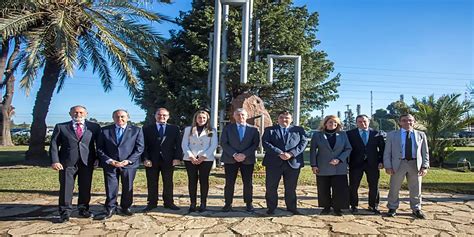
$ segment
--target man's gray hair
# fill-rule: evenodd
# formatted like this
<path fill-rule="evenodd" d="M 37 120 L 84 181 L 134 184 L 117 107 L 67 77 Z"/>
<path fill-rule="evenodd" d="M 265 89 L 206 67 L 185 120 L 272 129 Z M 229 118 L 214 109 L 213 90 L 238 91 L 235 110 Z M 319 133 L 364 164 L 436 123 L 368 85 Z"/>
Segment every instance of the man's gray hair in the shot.
<path fill-rule="evenodd" d="M 118 109 L 114 111 L 113 111 L 112 115 L 112 119 L 116 113 L 121 112 L 125 112 L 126 113 L 128 118 L 130 118 L 128 111 L 124 109 Z"/>
<path fill-rule="evenodd" d="M 234 110 L 234 114 L 239 113 L 244 113 L 248 114 L 248 112 L 243 108 L 238 108 Z"/>

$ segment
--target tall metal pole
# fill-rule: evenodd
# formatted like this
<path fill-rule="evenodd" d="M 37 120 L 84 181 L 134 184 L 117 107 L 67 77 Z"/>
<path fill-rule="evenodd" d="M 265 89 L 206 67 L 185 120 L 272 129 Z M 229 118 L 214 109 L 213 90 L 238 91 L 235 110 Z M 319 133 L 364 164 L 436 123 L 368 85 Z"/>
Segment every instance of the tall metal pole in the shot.
<path fill-rule="evenodd" d="M 247 1 L 243 6 L 242 13 L 242 38 L 241 59 L 241 83 L 245 84 L 246 82 L 247 84 L 248 65 L 249 51 L 249 33 L 250 5 L 250 1 L 248 0 Z"/>
<path fill-rule="evenodd" d="M 228 33 L 229 9 L 229 5 L 224 4 L 223 6 L 222 4 L 223 14 L 222 37 L 221 36 L 222 43 L 221 47 L 222 47 L 221 57 L 222 61 L 222 66 L 220 71 L 219 84 L 219 93 L 221 101 L 225 101 L 226 97 L 226 83 L 225 78 L 227 74 L 228 47 Z M 226 103 L 222 103 L 222 105 L 219 111 L 219 125 L 221 126 L 224 124 L 226 107 Z"/>
<path fill-rule="evenodd" d="M 215 8 L 214 31 L 214 43 L 212 77 L 212 85 L 211 108 L 211 126 L 217 129 L 218 117 L 218 112 L 219 92 L 218 87 L 219 89 L 219 81 L 220 63 L 221 33 L 222 4 L 220 0 L 215 0 Z"/>
<path fill-rule="evenodd" d="M 256 20 L 255 35 L 255 61 L 258 62 L 260 57 L 259 58 L 260 46 L 260 20 L 258 19 Z"/>
<path fill-rule="evenodd" d="M 294 102 L 294 124 L 297 126 L 301 125 L 300 124 L 300 97 L 301 77 L 301 56 L 298 56 L 296 60 L 295 70 L 296 68 L 295 75 L 295 83 Z"/>
<path fill-rule="evenodd" d="M 207 86 L 208 90 L 207 95 L 210 99 L 211 95 L 212 87 L 212 66 L 213 66 L 212 62 L 208 64 L 208 82 Z M 209 33 L 209 42 L 208 46 L 209 48 L 208 53 L 208 57 L 211 61 L 212 57 L 213 49 L 213 32 Z"/>

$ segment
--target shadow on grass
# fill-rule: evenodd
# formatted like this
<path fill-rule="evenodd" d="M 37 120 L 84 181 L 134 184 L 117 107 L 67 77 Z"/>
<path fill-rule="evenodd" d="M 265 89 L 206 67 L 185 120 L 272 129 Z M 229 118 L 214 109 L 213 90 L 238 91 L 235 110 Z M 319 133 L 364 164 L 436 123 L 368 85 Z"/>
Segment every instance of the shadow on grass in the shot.
<path fill-rule="evenodd" d="M 465 194 L 474 195 L 474 185 L 472 182 L 468 182 L 462 183 L 464 182 L 449 183 L 438 182 L 434 183 L 423 183 L 422 186 L 423 189 L 428 191 L 439 192 L 444 192 L 460 194 Z"/>

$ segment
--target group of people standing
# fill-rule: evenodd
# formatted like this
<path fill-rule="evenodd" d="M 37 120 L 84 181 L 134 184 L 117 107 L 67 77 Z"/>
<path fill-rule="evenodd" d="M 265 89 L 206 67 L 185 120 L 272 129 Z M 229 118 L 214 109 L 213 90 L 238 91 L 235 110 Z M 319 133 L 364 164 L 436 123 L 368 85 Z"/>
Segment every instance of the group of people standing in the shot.
<path fill-rule="evenodd" d="M 184 161 L 188 177 L 188 188 L 190 200 L 189 212 L 206 212 L 210 172 L 215 159 L 214 155 L 219 142 L 217 130 L 211 127 L 209 113 L 203 109 L 194 113 L 192 125 L 185 128 L 182 137 L 179 127 L 168 123 L 169 111 L 165 108 L 158 108 L 155 113 L 156 123 L 141 128 L 128 124 L 129 116 L 127 110 L 119 109 L 112 113 L 114 124 L 102 128 L 97 124 L 86 120 L 87 112 L 86 107 L 78 105 L 71 108 L 69 113 L 72 121 L 56 124 L 51 141 L 50 152 L 52 168 L 59 171 L 60 190 L 59 195 L 59 222 L 68 222 L 72 211 L 72 200 L 75 181 L 77 176 L 79 193 L 78 204 L 79 217 L 107 220 L 119 211 L 124 215 L 133 215 L 130 208 L 133 202 L 133 183 L 141 161 L 145 167 L 148 190 L 146 212 L 153 210 L 158 205 L 158 180 L 161 172 L 163 207 L 173 210 L 179 210 L 173 199 L 173 177 L 174 167 Z M 313 171 L 316 175 L 319 207 L 323 207 L 321 214 L 329 214 L 332 207 L 335 215 L 342 215 L 342 209 L 350 208 L 354 214 L 358 209 L 358 187 L 365 171 L 369 185 L 369 209 L 378 214 L 379 195 L 378 188 L 379 170 L 384 167 L 391 176 L 388 202 L 389 216 L 394 216 L 399 203 L 398 195 L 403 179 L 407 177 L 410 194 L 410 203 L 415 217 L 424 218 L 421 208 L 421 177 L 425 175 L 429 166 L 428 151 L 425 134 L 413 129 L 414 117 L 406 114 L 400 118 L 401 129 L 388 134 L 386 144 L 382 134 L 369 128 L 369 118 L 364 115 L 357 116 L 357 129 L 344 132 L 339 118 L 331 115 L 325 117 L 318 132 L 312 136 L 310 150 L 310 163 Z M 286 209 L 293 214 L 298 214 L 296 188 L 301 168 L 305 165 L 303 155 L 308 142 L 305 131 L 302 127 L 292 125 L 292 114 L 287 111 L 279 112 L 276 125 L 266 128 L 262 137 L 256 127 L 247 124 L 248 112 L 240 107 L 233 112 L 234 123 L 229 124 L 223 128 L 220 140 L 225 173 L 224 206 L 221 211 L 228 212 L 232 211 L 235 184 L 240 169 L 243 186 L 243 198 L 248 212 L 253 212 L 253 173 L 256 160 L 256 150 L 261 140 L 265 153 L 262 164 L 266 167 L 265 195 L 268 216 L 274 214 L 278 203 L 278 187 L 282 176 L 284 181 Z M 94 215 L 89 209 L 93 171 L 98 162 L 104 173 L 106 196 L 103 213 Z M 198 182 L 200 186 L 200 202 L 197 206 L 197 192 Z M 118 203 L 119 181 L 122 185 L 120 204 Z"/>

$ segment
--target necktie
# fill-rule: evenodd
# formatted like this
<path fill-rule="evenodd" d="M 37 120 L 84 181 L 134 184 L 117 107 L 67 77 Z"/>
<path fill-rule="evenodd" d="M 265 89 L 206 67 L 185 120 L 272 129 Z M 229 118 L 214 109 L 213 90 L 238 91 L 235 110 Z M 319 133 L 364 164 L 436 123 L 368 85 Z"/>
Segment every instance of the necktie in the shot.
<path fill-rule="evenodd" d="M 412 160 L 412 142 L 410 134 L 410 131 L 406 131 L 405 149 L 405 159 L 408 160 Z"/>
<path fill-rule="evenodd" d="M 163 124 L 159 124 L 159 130 L 158 131 L 160 139 L 161 137 L 162 139 L 164 135 L 164 131 Z"/>
<path fill-rule="evenodd" d="M 117 138 L 117 143 L 120 143 L 122 138 L 124 129 L 121 127 L 120 126 L 117 130 L 116 136 Z"/>
<path fill-rule="evenodd" d="M 239 138 L 241 142 L 242 141 L 244 136 L 244 126 L 242 125 L 238 125 Z"/>
<path fill-rule="evenodd" d="M 283 136 L 285 143 L 287 139 L 288 129 L 286 128 L 282 128 L 283 130 Z"/>
<path fill-rule="evenodd" d="M 363 130 L 362 133 L 362 138 L 364 145 L 367 145 L 368 139 L 368 135 L 366 130 Z"/>
<path fill-rule="evenodd" d="M 83 134 L 83 130 L 81 126 L 81 123 L 76 123 L 76 132 L 75 130 L 76 134 L 76 136 L 78 139 L 82 139 L 81 138 Z"/>

